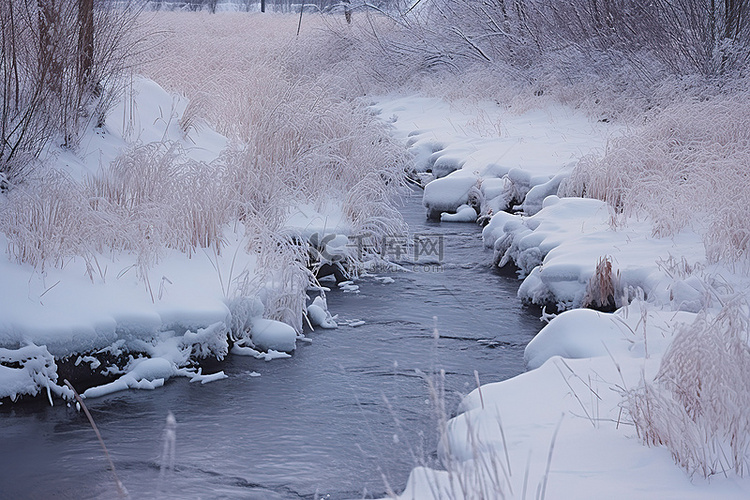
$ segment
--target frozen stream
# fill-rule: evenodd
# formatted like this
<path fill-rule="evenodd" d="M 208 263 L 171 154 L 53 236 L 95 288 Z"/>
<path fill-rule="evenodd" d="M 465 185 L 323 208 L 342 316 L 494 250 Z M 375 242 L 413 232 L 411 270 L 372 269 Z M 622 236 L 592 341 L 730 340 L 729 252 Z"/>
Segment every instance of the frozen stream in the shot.
<path fill-rule="evenodd" d="M 175 378 L 158 390 L 122 392 L 87 402 L 132 499 L 151 498 L 259 499 L 370 498 L 385 495 L 384 476 L 396 491 L 403 488 L 410 469 L 422 461 L 435 461 L 436 435 L 434 412 L 424 379 L 416 373 L 445 369 L 448 411 L 455 409 L 459 396 L 475 387 L 474 369 L 484 383 L 505 379 L 523 371 L 523 347 L 542 326 L 536 311 L 526 310 L 515 296 L 519 281 L 491 270 L 491 251 L 483 249 L 477 225 L 425 222 L 420 196 L 409 197 L 403 211 L 413 233 L 443 235 L 444 255 L 442 268 L 417 266 L 417 271 L 378 273 L 396 280 L 387 284 L 369 276 L 358 281 L 360 294 L 332 290 L 328 295 L 329 308 L 343 320 L 364 320 L 363 326 L 311 332 L 312 344 L 299 343 L 294 358 L 269 362 L 233 356 L 220 366 L 230 378 L 203 386 Z M 60 407 L 0 407 L 0 498 L 118 498 L 98 441 L 82 412 Z M 166 416 L 170 410 L 177 417 L 175 468 L 160 477 L 160 461 Z M 438 316 L 439 340 L 433 339 L 433 316 Z"/>

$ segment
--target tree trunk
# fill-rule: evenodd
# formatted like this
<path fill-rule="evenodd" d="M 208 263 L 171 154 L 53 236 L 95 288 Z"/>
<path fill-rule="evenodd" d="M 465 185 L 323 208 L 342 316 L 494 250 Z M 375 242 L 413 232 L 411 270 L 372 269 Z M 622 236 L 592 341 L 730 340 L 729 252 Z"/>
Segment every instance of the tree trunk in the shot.
<path fill-rule="evenodd" d="M 78 85 L 82 93 L 86 92 L 91 84 L 91 76 L 94 54 L 94 0 L 78 0 L 79 4 L 78 16 L 79 26 L 78 58 L 79 62 Z"/>
<path fill-rule="evenodd" d="M 40 47 L 39 58 L 39 63 L 40 81 L 49 82 L 49 88 L 53 91 L 59 93 L 61 89 L 62 79 L 62 68 L 57 56 L 57 40 L 54 35 L 54 27 L 59 21 L 59 13 L 54 0 L 37 0 L 38 10 L 38 23 Z"/>

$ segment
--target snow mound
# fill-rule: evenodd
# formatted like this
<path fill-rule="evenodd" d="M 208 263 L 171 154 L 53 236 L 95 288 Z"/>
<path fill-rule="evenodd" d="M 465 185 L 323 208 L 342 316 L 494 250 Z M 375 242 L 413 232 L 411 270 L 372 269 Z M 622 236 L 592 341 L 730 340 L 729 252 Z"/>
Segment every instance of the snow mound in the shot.
<path fill-rule="evenodd" d="M 251 336 L 252 342 L 256 348 L 266 351 L 274 350 L 289 353 L 294 351 L 296 347 L 297 332 L 290 326 L 284 323 L 273 320 L 261 318 L 257 318 L 252 321 Z"/>
<path fill-rule="evenodd" d="M 326 300 L 321 296 L 317 296 L 307 308 L 307 315 L 313 327 L 318 326 L 325 329 L 332 329 L 338 327 L 337 323 L 328 310 Z"/>
<path fill-rule="evenodd" d="M 588 309 L 577 309 L 564 312 L 555 318 L 536 335 L 529 343 L 524 352 L 524 360 L 528 369 L 536 369 L 552 357 L 557 356 L 574 359 L 579 358 L 589 358 L 611 354 L 618 354 L 627 350 L 634 342 L 634 334 L 618 315 L 603 313 Z"/>
<path fill-rule="evenodd" d="M 532 217 L 500 213 L 495 215 L 483 232 L 485 245 L 494 248 L 495 262 L 501 267 L 510 264 L 517 266 L 519 275 L 525 278 L 518 291 L 519 297 L 531 303 L 555 305 L 560 311 L 584 306 L 588 286 L 596 272 L 598 262 L 608 258 L 612 267 L 611 279 L 616 301 L 621 305 L 636 296 L 639 290 L 660 304 L 676 303 L 678 309 L 693 310 L 700 297 L 700 286 L 690 279 L 682 285 L 676 284 L 660 263 L 669 259 L 674 255 L 680 255 L 693 263 L 705 261 L 704 245 L 697 233 L 686 231 L 671 238 L 653 237 L 649 220 L 630 221 L 627 227 L 617 228 L 611 224 L 610 208 L 603 201 L 578 198 L 559 198 L 553 195 L 545 198 L 542 209 Z"/>
<path fill-rule="evenodd" d="M 471 206 L 467 205 L 461 205 L 456 209 L 456 213 L 452 214 L 447 212 L 443 212 L 440 217 L 441 222 L 475 222 L 477 219 L 477 213 Z"/>
<path fill-rule="evenodd" d="M 469 200 L 469 194 L 472 188 L 477 185 L 478 178 L 472 174 L 463 171 L 459 171 L 445 177 L 434 180 L 425 186 L 423 198 L 423 203 L 427 210 L 429 218 L 438 218 L 442 212 L 455 212 L 459 206 L 467 204 Z"/>

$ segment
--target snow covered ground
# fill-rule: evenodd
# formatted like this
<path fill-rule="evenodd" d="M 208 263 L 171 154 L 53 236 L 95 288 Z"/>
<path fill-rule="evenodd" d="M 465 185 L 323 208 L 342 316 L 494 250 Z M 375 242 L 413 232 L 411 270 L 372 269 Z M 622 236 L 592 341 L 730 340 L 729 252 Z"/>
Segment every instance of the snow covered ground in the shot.
<path fill-rule="evenodd" d="M 403 140 L 415 157 L 414 169 L 425 185 L 424 203 L 430 216 L 437 218 L 444 212 L 456 212 L 461 205 L 472 203 L 479 209 L 478 217 L 487 217 L 522 203 L 527 213 L 541 209 L 541 202 L 547 194 L 554 194 L 563 178 L 582 155 L 603 150 L 614 127 L 606 123 L 593 123 L 582 113 L 569 108 L 556 106 L 515 114 L 491 102 L 462 101 L 450 103 L 434 98 L 410 96 L 383 100 L 372 106 L 381 118 L 393 125 L 395 136 Z"/>
<path fill-rule="evenodd" d="M 229 335 L 239 340 L 232 353 L 273 359 L 294 350 L 298 334 L 290 325 L 264 318 L 263 287 L 270 290 L 275 286 L 271 278 L 262 283 L 260 294 L 244 294 L 244 285 L 260 279 L 257 252 L 247 250 L 249 235 L 238 222 L 224 226 L 221 252 L 210 246 L 188 253 L 170 248 L 160 250 L 159 258 L 147 266 L 141 266 L 141 256 L 128 251 L 105 250 L 64 258 L 60 266 L 19 264 L 8 250 L 0 255 L 0 398 L 39 393 L 43 389 L 66 397 L 71 394 L 58 378 L 55 360 L 69 357 L 120 378 L 112 383 L 86 391 L 83 396 L 97 396 L 127 388 L 154 389 L 171 376 L 182 375 L 204 383 L 224 377 L 222 373 L 204 375 L 191 364 L 197 358 L 211 356 L 221 359 L 229 353 Z M 227 146 L 227 139 L 204 124 L 184 130 L 182 118 L 188 103 L 184 97 L 169 94 L 152 80 L 136 77 L 119 105 L 108 114 L 104 128 L 88 127 L 77 151 L 50 148 L 46 156 L 73 182 L 86 183 L 131 148 L 167 143 L 181 149 L 181 161 L 191 160 L 207 164 L 216 159 Z M 342 235 L 349 231 L 339 205 L 332 203 L 324 208 L 300 204 L 289 211 L 283 231 L 304 238 L 331 233 Z M 346 237 L 338 237 L 321 250 L 324 255 L 344 257 L 347 251 Z M 323 300 L 316 302 L 317 324 L 333 325 Z M 14 243 L 0 231 L 0 247 L 12 249 Z M 100 366 L 105 357 L 112 364 Z"/>
<path fill-rule="evenodd" d="M 418 159 L 415 174 L 425 184 L 424 203 L 428 215 L 446 221 L 488 221 L 482 236 L 487 247 L 493 248 L 497 265 L 515 265 L 523 281 L 518 294 L 525 300 L 566 312 L 544 315 L 549 323 L 526 348 L 525 359 L 530 371 L 510 380 L 481 386 L 464 399 L 458 416 L 446 422 L 440 454 L 445 471 L 416 467 L 399 499 L 542 498 L 749 498 L 750 480 L 736 474 L 750 459 L 750 449 L 744 444 L 750 431 L 742 379 L 722 379 L 710 396 L 696 396 L 705 409 L 714 404 L 739 420 L 740 446 L 731 445 L 732 430 L 703 422 L 699 417 L 668 420 L 654 410 L 652 421 L 634 423 L 639 396 L 655 406 L 678 397 L 663 378 L 654 383 L 663 359 L 693 359 L 677 371 L 683 376 L 706 380 L 723 369 L 707 352 L 691 358 L 691 342 L 671 342 L 705 324 L 716 326 L 733 302 L 747 308 L 748 279 L 728 262 L 708 263 L 703 239 L 695 224 L 668 238 L 656 237 L 648 217 L 618 219 L 613 208 L 598 200 L 556 196 L 579 157 L 592 152 L 601 154 L 608 137 L 620 131 L 609 124 L 593 123 L 569 109 L 552 107 L 513 116 L 492 103 L 446 102 L 432 98 L 382 99 L 374 106 Z M 740 327 L 738 364 L 740 373 L 748 368 L 747 331 Z M 721 399 L 726 384 L 738 384 L 736 399 Z M 586 304 L 618 308 L 613 314 L 578 308 Z M 647 446 L 641 440 L 649 432 L 660 437 Z M 724 336 L 710 341 L 723 350 Z M 679 468 L 672 454 L 690 471 Z M 703 459 L 710 465 L 703 468 L 697 465 Z"/>

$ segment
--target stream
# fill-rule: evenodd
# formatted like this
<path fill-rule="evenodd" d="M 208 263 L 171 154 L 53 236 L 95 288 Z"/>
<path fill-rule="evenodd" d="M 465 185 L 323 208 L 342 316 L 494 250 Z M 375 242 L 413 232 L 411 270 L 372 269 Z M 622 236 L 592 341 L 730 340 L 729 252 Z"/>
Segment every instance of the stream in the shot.
<path fill-rule="evenodd" d="M 358 292 L 343 290 L 329 282 L 328 304 L 341 325 L 338 329 L 309 332 L 310 343 L 300 342 L 293 358 L 268 362 L 231 355 L 219 366 L 230 378 L 205 385 L 191 384 L 184 378 L 172 379 L 156 391 L 132 390 L 86 401 L 130 498 L 219 499 L 335 499 L 376 498 L 404 488 L 410 470 L 418 464 L 436 464 L 437 426 L 435 401 L 430 397 L 426 376 L 445 370 L 445 408 L 452 413 L 461 397 L 476 387 L 475 369 L 482 383 L 500 381 L 523 372 L 523 347 L 542 327 L 537 310 L 524 307 L 515 296 L 520 281 L 491 267 L 492 251 L 482 247 L 481 229 L 474 224 L 442 223 L 425 220 L 420 193 L 406 197 L 402 211 L 411 231 L 443 245 L 442 258 L 428 265 L 403 264 L 407 271 L 380 271 L 357 280 Z M 119 498 L 101 446 L 83 413 L 58 403 L 54 408 L 37 405 L 0 406 L 0 499 L 100 499 Z M 175 416 L 174 467 L 162 469 L 167 413 Z M 365 323 L 356 327 L 345 324 L 359 320 Z M 438 338 L 433 334 L 437 322 Z"/>

